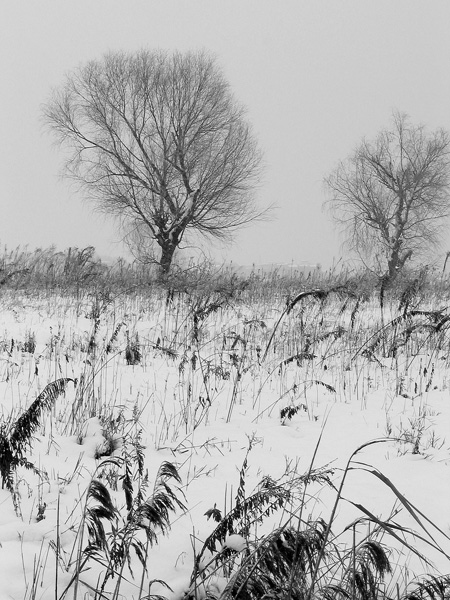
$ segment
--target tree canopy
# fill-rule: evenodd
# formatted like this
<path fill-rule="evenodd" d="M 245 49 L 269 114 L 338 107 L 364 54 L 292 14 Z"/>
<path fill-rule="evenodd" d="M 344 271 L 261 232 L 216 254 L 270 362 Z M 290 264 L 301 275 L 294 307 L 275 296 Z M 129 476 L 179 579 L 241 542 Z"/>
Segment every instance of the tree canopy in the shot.
<path fill-rule="evenodd" d="M 394 113 L 392 129 L 382 130 L 374 141 L 363 140 L 350 157 L 340 163 L 326 180 L 330 195 L 327 204 L 334 219 L 343 228 L 348 245 L 364 259 L 379 269 L 392 280 L 408 261 L 421 258 L 440 242 L 440 235 L 450 212 L 450 136 L 443 128 L 429 133 L 423 125 L 413 125 L 406 114 Z"/>
<path fill-rule="evenodd" d="M 88 199 L 94 201 L 97 208 L 118 218 L 136 245 L 150 244 L 161 251 L 157 259 L 164 274 L 169 271 L 175 251 L 188 231 L 223 239 L 229 238 L 235 229 L 262 215 L 254 201 L 254 190 L 260 174 L 261 154 L 243 108 L 236 100 L 214 58 L 202 52 L 172 53 L 143 50 L 132 54 L 117 52 L 107 54 L 102 59 L 89 62 L 67 75 L 65 83 L 54 92 L 44 109 L 44 118 L 57 139 L 68 151 L 63 173 L 80 183 Z"/>

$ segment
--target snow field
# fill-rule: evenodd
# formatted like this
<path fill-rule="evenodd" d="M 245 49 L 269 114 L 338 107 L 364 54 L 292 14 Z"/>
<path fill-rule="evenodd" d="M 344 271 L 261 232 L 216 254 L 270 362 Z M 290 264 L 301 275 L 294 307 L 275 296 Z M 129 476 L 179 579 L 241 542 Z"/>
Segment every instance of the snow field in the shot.
<path fill-rule="evenodd" d="M 300 478 L 312 469 L 325 470 L 338 488 L 349 458 L 356 449 L 373 440 L 381 440 L 357 453 L 353 459 L 381 471 L 400 493 L 442 530 L 436 530 L 420 516 L 434 540 L 420 534 L 444 553 L 418 538 L 408 538 L 411 545 L 434 563 L 434 570 L 385 534 L 378 539 L 398 551 L 391 554 L 396 582 L 427 572 L 447 573 L 450 550 L 449 461 L 450 402 L 448 389 L 450 342 L 446 328 L 434 334 L 425 315 L 385 327 L 399 316 L 394 301 L 385 310 L 382 323 L 376 302 L 366 302 L 353 314 L 356 305 L 333 293 L 323 301 L 307 296 L 284 315 L 279 299 L 257 303 L 245 298 L 195 297 L 180 293 L 168 304 L 163 293 L 153 293 L 117 298 L 95 313 L 93 297 L 3 295 L 0 319 L 0 418 L 4 424 L 21 415 L 49 383 L 64 377 L 78 380 L 76 386 L 69 382 L 50 410 L 42 413 L 39 430 L 23 453 L 41 474 L 19 467 L 14 473 L 14 494 L 4 487 L 0 492 L 0 599 L 74 597 L 74 580 L 89 539 L 88 527 L 80 528 L 88 502 L 86 493 L 93 477 L 103 482 L 125 523 L 127 511 L 123 487 L 124 465 L 128 460 L 136 491 L 141 486 L 150 497 L 163 462 L 175 464 L 181 481 L 166 480 L 186 508 L 169 511 L 170 532 L 156 531 L 157 543 L 148 549 L 145 574 L 133 549 L 121 577 L 107 580 L 104 597 L 143 598 L 153 580 L 165 581 L 173 591 L 155 581 L 149 592 L 176 599 L 187 597 L 196 557 L 217 523 L 204 514 L 216 508 L 222 517 L 268 477 L 291 491 L 289 500 L 246 532 L 234 531 L 202 555 L 202 566 L 207 568 L 189 594 L 200 599 L 208 591 L 219 597 L 232 573 L 213 568 L 215 553 L 234 550 L 234 569 L 242 562 L 245 548 L 301 512 L 303 520 L 322 518 L 328 522 L 337 491 L 321 481 L 304 486 Z M 332 528 L 338 544 L 352 544 L 352 523 L 361 516 L 357 503 L 383 521 L 395 513 L 395 522 L 417 531 L 421 528 L 390 487 L 365 469 L 348 470 Z M 78 598 L 96 598 L 108 564 L 91 557 L 78 574 Z M 355 529 L 361 538 L 377 528 L 365 522 Z M 141 355 L 135 364 L 126 364 L 129 348 Z M 404 331 L 420 318 L 424 321 L 407 337 Z M 144 473 L 138 474 L 138 448 L 142 455 Z M 143 530 L 135 534 L 145 545 Z M 104 521 L 106 536 L 112 526 Z"/>

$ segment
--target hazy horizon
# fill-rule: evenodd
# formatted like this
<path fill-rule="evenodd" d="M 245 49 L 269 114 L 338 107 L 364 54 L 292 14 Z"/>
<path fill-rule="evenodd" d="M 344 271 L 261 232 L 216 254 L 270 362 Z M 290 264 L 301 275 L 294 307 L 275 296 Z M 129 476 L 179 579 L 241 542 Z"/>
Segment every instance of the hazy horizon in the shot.
<path fill-rule="evenodd" d="M 99 255 L 113 257 L 125 254 L 113 221 L 98 215 L 69 182 L 59 179 L 62 155 L 42 126 L 41 109 L 53 89 L 64 82 L 64 74 L 88 60 L 99 58 L 109 50 L 133 51 L 145 47 L 180 51 L 203 49 L 215 54 L 238 100 L 247 107 L 247 114 L 263 151 L 266 168 L 257 192 L 260 205 L 276 204 L 277 208 L 272 221 L 256 223 L 240 231 L 233 246 L 203 245 L 215 260 L 245 265 L 271 263 L 304 263 L 328 266 L 340 258 L 342 241 L 322 206 L 325 197 L 323 179 L 339 161 L 349 155 L 364 136 L 370 138 L 389 125 L 394 109 L 408 113 L 414 123 L 450 129 L 450 77 L 448 66 L 450 55 L 450 4 L 440 0 L 430 3 L 408 0 L 370 2 L 363 0 L 333 2 L 256 0 L 236 1 L 203 0 L 160 2 L 152 1 L 82 0 L 59 3 L 49 0 L 36 3 L 5 3 L 0 44 L 0 62 L 4 83 L 0 103 L 0 134 L 2 141 L 0 168 L 0 192 L 2 200 L 0 243 L 10 246 L 46 247 L 55 244 L 58 248 L 94 246 Z M 443 239 L 442 254 L 450 247 L 450 232 Z"/>

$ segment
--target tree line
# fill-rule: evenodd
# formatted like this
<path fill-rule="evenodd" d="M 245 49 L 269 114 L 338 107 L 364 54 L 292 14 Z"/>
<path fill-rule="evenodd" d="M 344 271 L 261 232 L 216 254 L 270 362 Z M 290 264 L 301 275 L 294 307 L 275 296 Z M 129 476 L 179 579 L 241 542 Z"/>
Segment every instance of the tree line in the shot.
<path fill-rule="evenodd" d="M 231 239 L 235 230 L 250 222 L 268 217 L 268 209 L 258 207 L 254 193 L 262 171 L 262 154 L 242 105 L 237 101 L 216 60 L 204 52 L 173 53 L 144 50 L 134 53 L 111 52 L 72 71 L 44 106 L 44 120 L 66 152 L 64 175 L 75 180 L 95 207 L 116 219 L 133 254 L 146 262 L 157 262 L 162 276 L 169 274 L 176 253 L 187 239 L 200 235 L 212 238 Z M 345 160 L 341 161 L 325 181 L 329 194 L 325 203 L 332 217 L 344 233 L 345 243 L 367 266 L 392 282 L 407 264 L 420 260 L 440 243 L 450 210 L 449 134 L 443 129 L 430 132 L 422 125 L 414 125 L 406 114 L 395 112 L 389 129 L 382 130 L 374 140 L 363 140 Z"/>

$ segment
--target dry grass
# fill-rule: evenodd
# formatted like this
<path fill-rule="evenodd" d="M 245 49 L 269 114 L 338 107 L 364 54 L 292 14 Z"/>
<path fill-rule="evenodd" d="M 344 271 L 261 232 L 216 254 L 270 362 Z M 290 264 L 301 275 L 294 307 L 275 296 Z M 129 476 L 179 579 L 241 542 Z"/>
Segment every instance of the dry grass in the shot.
<path fill-rule="evenodd" d="M 303 414 L 314 423 L 323 395 L 364 409 L 370 394 L 380 388 L 406 401 L 417 399 L 415 411 L 398 424 L 386 417 L 386 442 L 399 451 L 425 456 L 446 442 L 433 435 L 433 414 L 425 401 L 430 390 L 447 390 L 450 349 L 450 283 L 443 277 L 422 271 L 398 281 L 397 288 L 385 291 L 381 305 L 377 279 L 356 273 L 296 273 L 292 278 L 257 272 L 245 279 L 211 268 L 171 278 L 163 287 L 142 268 L 119 263 L 106 268 L 89 249 L 58 253 L 51 248 L 34 254 L 22 249 L 2 256 L 1 304 L 6 323 L 15 323 L 15 334 L 5 330 L 0 342 L 3 358 L 0 369 L 6 399 L 2 420 L 3 442 L 0 451 L 2 481 L 12 495 L 16 512 L 21 515 L 23 467 L 31 467 L 41 489 L 52 477 L 29 460 L 36 436 L 56 453 L 58 441 L 73 435 L 81 447 L 89 448 L 89 425 L 96 422 L 103 432 L 92 453 L 88 482 L 67 523 L 61 523 L 59 495 L 57 536 L 48 546 L 55 555 L 54 572 L 49 566 L 36 568 L 27 598 L 38 598 L 43 572 L 53 573 L 54 592 L 44 597 L 118 598 L 133 580 L 136 599 L 162 597 L 164 584 L 157 593 L 147 569 L 149 553 L 161 534 L 167 534 L 175 515 L 193 510 L 184 500 L 180 486 L 186 489 L 204 474 L 189 466 L 198 452 L 223 452 L 225 441 L 196 441 L 195 433 L 218 419 L 229 425 L 244 402 L 252 412 L 255 426 L 267 418 L 284 427 Z M 358 447 L 337 479 L 330 467 L 317 465 L 313 459 L 306 473 L 293 466 L 279 478 L 263 477 L 255 489 L 249 491 L 248 472 L 256 439 L 251 437 L 234 494 L 228 494 L 222 509 L 212 505 L 207 515 L 216 523 L 207 538 L 193 540 L 192 573 L 186 598 L 275 598 L 334 598 L 368 600 L 379 598 L 447 598 L 449 579 L 436 575 L 419 581 L 414 589 L 401 581 L 393 566 L 393 551 L 415 553 L 414 534 L 436 552 L 442 551 L 434 536 L 449 537 L 408 501 L 381 471 L 357 461 Z M 335 515 L 343 499 L 348 472 L 365 470 L 388 490 L 395 500 L 416 522 L 415 532 L 396 525 L 396 511 L 382 518 L 355 501 L 361 516 L 344 531 L 335 531 Z M 327 518 L 311 518 L 309 505 L 323 487 L 335 495 Z M 144 446 L 155 452 L 170 453 L 174 461 L 158 461 L 162 468 L 150 477 L 144 456 Z M 85 465 L 79 461 L 62 478 L 66 487 L 86 479 Z M 61 541 L 63 527 L 77 532 L 68 557 Z M 128 373 L 155 373 L 144 392 Z M 61 403 L 55 402 L 68 381 L 78 379 L 77 389 Z M 34 510 L 41 519 L 47 515 L 43 494 L 34 500 Z M 137 557 L 141 570 L 133 571 L 129 553 Z M 40 314 L 41 321 L 26 322 L 29 314 Z"/>

